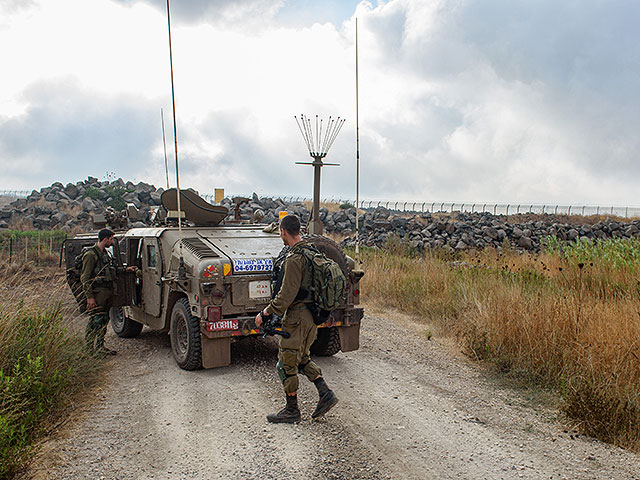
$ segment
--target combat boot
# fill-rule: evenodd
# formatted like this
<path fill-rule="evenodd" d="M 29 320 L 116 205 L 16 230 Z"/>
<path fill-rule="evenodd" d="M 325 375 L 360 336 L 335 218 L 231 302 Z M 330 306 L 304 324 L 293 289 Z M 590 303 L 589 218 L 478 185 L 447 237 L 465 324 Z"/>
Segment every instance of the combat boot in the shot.
<path fill-rule="evenodd" d="M 298 407 L 297 399 L 297 395 L 286 395 L 286 401 L 287 403 L 284 409 L 277 413 L 267 415 L 267 420 L 272 423 L 296 423 L 300 422 L 301 418 L 300 411 Z"/>
<path fill-rule="evenodd" d="M 315 410 L 312 415 L 313 420 L 314 419 L 326 413 L 334 406 L 338 403 L 338 399 L 332 390 L 328 386 L 322 376 L 314 381 L 319 393 L 319 400 Z"/>

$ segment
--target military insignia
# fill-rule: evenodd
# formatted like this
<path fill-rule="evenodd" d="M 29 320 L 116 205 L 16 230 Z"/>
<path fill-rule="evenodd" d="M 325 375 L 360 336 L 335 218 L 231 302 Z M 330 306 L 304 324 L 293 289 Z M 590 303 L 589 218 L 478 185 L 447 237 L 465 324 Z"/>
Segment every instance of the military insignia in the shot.
<path fill-rule="evenodd" d="M 217 266 L 215 265 L 210 265 L 204 269 L 203 272 L 203 276 L 206 278 L 210 278 L 216 276 L 217 276 L 218 272 Z"/>

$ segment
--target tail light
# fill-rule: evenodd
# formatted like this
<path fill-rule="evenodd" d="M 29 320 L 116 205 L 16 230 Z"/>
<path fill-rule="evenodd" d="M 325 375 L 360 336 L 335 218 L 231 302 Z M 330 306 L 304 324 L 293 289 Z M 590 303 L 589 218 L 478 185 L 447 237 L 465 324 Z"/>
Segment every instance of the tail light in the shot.
<path fill-rule="evenodd" d="M 221 312 L 221 307 L 210 306 L 208 307 L 207 316 L 207 320 L 210 322 L 215 322 L 220 321 L 221 317 L 222 317 Z"/>

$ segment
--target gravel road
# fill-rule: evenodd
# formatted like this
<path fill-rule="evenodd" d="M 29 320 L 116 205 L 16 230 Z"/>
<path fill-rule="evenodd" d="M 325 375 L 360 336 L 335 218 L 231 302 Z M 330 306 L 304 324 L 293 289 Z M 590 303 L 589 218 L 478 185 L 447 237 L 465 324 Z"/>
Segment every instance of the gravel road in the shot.
<path fill-rule="evenodd" d="M 340 403 L 321 420 L 310 421 L 317 397 L 314 387 L 301 376 L 300 398 L 303 421 L 297 425 L 270 425 L 264 415 L 280 409 L 284 402 L 274 369 L 277 348 L 274 342 L 250 338 L 232 346 L 232 365 L 225 368 L 188 372 L 180 370 L 173 361 L 167 336 L 145 330 L 137 339 L 118 339 L 110 330 L 106 343 L 120 354 L 110 359 L 104 380 L 53 437 L 45 440 L 26 479 L 484 479 L 640 479 L 640 457 L 565 429 L 552 411 L 533 404 L 525 391 L 515 390 L 494 379 L 442 342 L 427 340 L 426 328 L 398 315 L 378 313 L 364 317 L 359 351 L 318 359 L 329 384 L 340 398 Z"/>

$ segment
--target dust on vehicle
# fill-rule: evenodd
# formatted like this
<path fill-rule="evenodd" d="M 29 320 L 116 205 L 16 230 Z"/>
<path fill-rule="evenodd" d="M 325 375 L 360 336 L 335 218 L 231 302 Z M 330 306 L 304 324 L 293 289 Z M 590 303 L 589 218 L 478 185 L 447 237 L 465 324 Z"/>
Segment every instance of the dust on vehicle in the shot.
<path fill-rule="evenodd" d="M 270 301 L 273 289 L 272 280 L 274 263 L 284 248 L 277 228 L 225 219 L 229 213 L 225 207 L 212 205 L 191 191 L 181 191 L 182 228 L 177 227 L 177 196 L 175 188 L 162 194 L 163 209 L 168 212 L 162 224 L 146 228 L 133 228 L 117 233 L 112 253 L 121 271 L 126 266 L 136 265 L 141 273 L 121 273 L 115 287 L 116 295 L 110 317 L 113 330 L 119 337 L 136 337 L 144 327 L 169 333 L 175 362 L 186 371 L 230 365 L 231 343 L 252 336 L 264 335 L 263 330 L 255 325 L 254 318 Z M 314 354 L 327 356 L 358 349 L 363 309 L 359 307 L 359 283 L 362 273 L 334 241 L 318 234 L 304 237 L 324 254 L 338 263 L 347 280 L 346 294 L 343 302 L 318 329 L 318 337 L 311 349 Z M 64 256 L 67 267 L 67 280 L 79 304 L 83 307 L 82 289 L 71 267 L 82 249 L 97 242 L 97 232 L 75 236 L 64 243 Z"/>

